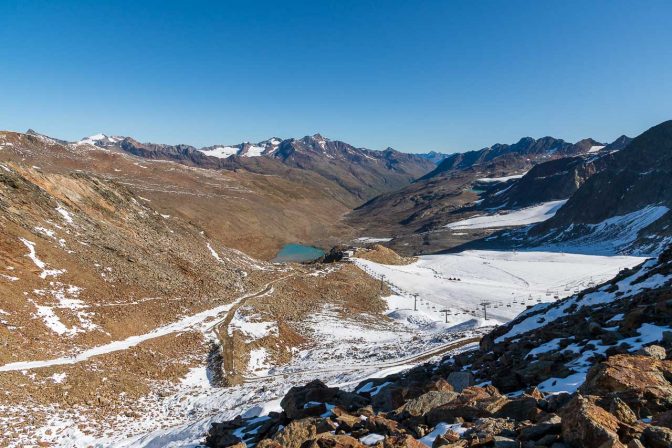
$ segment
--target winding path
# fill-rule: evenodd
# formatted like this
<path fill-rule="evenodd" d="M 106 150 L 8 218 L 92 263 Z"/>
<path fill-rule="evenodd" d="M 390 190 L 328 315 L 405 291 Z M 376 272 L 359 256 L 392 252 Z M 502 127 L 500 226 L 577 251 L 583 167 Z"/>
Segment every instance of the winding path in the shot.
<path fill-rule="evenodd" d="M 480 341 L 481 337 L 479 336 L 454 341 L 449 343 L 409 357 L 396 359 L 397 360 L 382 363 L 351 365 L 345 365 L 341 364 L 329 367 L 311 369 L 297 370 L 270 375 L 249 377 L 244 377 L 244 382 L 251 383 L 262 382 L 272 378 L 283 377 L 304 373 L 326 373 L 344 371 L 352 371 L 374 369 L 381 369 L 416 364 L 442 354 Z"/>

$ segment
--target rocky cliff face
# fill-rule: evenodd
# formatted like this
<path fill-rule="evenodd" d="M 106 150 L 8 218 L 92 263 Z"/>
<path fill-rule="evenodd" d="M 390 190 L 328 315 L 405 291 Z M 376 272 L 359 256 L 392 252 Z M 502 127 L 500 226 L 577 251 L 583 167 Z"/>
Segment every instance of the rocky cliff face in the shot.
<path fill-rule="evenodd" d="M 630 270 L 625 270 L 610 282 L 592 288 L 561 301 L 532 307 L 510 323 L 496 329 L 481 340 L 479 348 L 385 378 L 366 380 L 349 391 L 328 387 L 317 381 L 290 391 L 281 402 L 283 412 L 252 419 L 238 418 L 232 421 L 214 424 L 207 438 L 208 446 L 309 447 L 540 447 L 668 447 L 672 441 L 672 304 L 670 293 L 672 282 L 672 251 L 671 247 L 658 257 Z"/>

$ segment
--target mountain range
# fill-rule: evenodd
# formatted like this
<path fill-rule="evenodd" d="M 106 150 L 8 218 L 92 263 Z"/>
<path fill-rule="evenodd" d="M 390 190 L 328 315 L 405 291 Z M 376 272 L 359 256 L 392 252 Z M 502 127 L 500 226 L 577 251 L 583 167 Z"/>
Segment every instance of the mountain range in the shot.
<path fill-rule="evenodd" d="M 73 143 L 30 132 L 0 132 L 0 382 L 3 388 L 0 445 L 111 446 L 313 447 L 396 448 L 493 446 L 662 447 L 672 438 L 670 288 L 672 283 L 671 220 L 672 121 L 657 125 L 633 139 L 624 136 L 607 145 L 588 139 L 573 144 L 546 137 L 441 158 L 363 149 L 319 136 L 200 148 L 184 145 L 143 144 L 129 137 L 95 135 Z M 331 249 L 327 256 L 310 263 L 268 262 L 289 242 Z"/>
<path fill-rule="evenodd" d="M 327 139 L 318 134 L 297 139 L 285 139 L 273 138 L 254 144 L 247 142 L 234 145 L 218 145 L 201 148 L 185 145 L 173 145 L 141 143 L 129 137 L 110 137 L 101 134 L 81 140 L 78 144 L 92 144 L 105 148 L 116 148 L 147 159 L 170 160 L 189 165 L 207 168 L 234 170 L 241 169 L 258 174 L 284 175 L 288 167 L 317 174 L 325 179 L 325 187 L 332 184 L 343 193 L 339 198 L 349 205 L 355 205 L 378 194 L 400 188 L 433 169 L 435 165 L 431 159 L 417 155 L 398 152 L 391 148 L 381 151 L 358 148 L 341 141 Z"/>

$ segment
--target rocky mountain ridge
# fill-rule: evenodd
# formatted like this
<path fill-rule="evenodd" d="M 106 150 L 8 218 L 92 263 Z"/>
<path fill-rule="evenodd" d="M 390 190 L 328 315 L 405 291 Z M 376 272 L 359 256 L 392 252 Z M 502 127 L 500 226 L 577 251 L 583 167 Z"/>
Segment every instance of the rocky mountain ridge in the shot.
<path fill-rule="evenodd" d="M 318 134 L 297 139 L 286 139 L 272 138 L 255 144 L 247 142 L 236 145 L 218 145 L 202 148 L 198 148 L 188 145 L 171 145 L 148 143 L 141 143 L 130 137 L 109 137 L 100 133 L 77 143 L 89 143 L 105 148 L 116 148 L 144 158 L 170 160 L 189 165 L 213 169 L 236 170 L 241 169 L 260 174 L 282 175 L 288 167 L 317 174 L 325 179 L 327 185 L 335 184 L 349 193 L 348 204 L 356 205 L 378 194 L 400 188 L 433 169 L 435 165 L 431 160 L 414 154 L 402 153 L 391 148 L 381 151 L 358 148 L 341 141 L 328 139 Z"/>
<path fill-rule="evenodd" d="M 498 159 L 523 157 L 525 161 L 530 162 L 551 158 L 556 158 L 588 153 L 591 150 L 598 151 L 606 145 L 589 138 L 574 143 L 570 143 L 550 136 L 537 139 L 530 137 L 525 137 L 513 144 L 498 144 L 479 150 L 461 153 L 457 153 L 445 158 L 432 172 L 426 175 L 421 179 L 428 179 L 450 171 L 466 169 L 495 162 Z"/>

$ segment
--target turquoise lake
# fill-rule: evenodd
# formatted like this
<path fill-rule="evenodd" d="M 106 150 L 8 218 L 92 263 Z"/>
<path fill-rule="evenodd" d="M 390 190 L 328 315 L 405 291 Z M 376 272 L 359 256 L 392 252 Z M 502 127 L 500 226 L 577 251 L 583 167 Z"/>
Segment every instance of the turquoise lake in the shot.
<path fill-rule="evenodd" d="M 315 247 L 296 244 L 287 244 L 280 250 L 272 261 L 275 262 L 307 262 L 315 260 L 324 255 L 324 251 Z"/>

